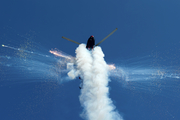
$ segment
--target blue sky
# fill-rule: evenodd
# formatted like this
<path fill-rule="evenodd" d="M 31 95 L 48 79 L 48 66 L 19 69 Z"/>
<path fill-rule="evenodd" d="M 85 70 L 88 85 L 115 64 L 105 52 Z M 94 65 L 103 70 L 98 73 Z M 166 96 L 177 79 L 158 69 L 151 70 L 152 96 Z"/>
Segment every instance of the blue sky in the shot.
<path fill-rule="evenodd" d="M 48 54 L 49 49 L 56 48 L 70 55 L 75 56 L 75 50 L 77 45 L 61 38 L 63 36 L 67 37 L 81 43 L 85 43 L 90 35 L 94 35 L 97 43 L 117 27 L 118 29 L 114 34 L 101 44 L 102 49 L 105 54 L 105 60 L 109 63 L 114 63 L 118 65 L 131 66 L 133 62 L 137 67 L 145 63 L 140 58 L 151 55 L 155 60 L 147 60 L 146 66 L 163 67 L 166 69 L 174 69 L 179 72 L 179 49 L 180 13 L 180 2 L 176 0 L 171 1 L 167 0 L 135 0 L 128 0 L 124 1 L 120 0 L 93 0 L 89 1 L 79 0 L 79 1 L 65 0 L 67 1 L 59 0 L 0 0 L 0 43 L 15 47 L 19 47 L 28 39 L 41 46 L 41 52 L 38 51 L 38 47 L 36 44 L 36 49 L 31 46 L 28 50 L 34 49 L 39 53 Z M 27 73 L 23 74 L 23 72 L 16 74 L 16 71 L 9 74 L 10 68 L 5 68 L 1 66 L 1 74 L 5 72 L 5 76 L 1 77 L 1 82 L 0 93 L 1 97 L 0 112 L 1 119 L 5 119 L 9 120 L 16 119 L 18 120 L 23 119 L 31 120 L 42 119 L 52 120 L 63 119 L 82 119 L 78 116 L 82 111 L 78 97 L 80 93 L 78 89 L 79 84 L 78 80 L 61 84 L 52 82 L 23 82 L 22 78 L 28 81 Z M 134 119 L 141 120 L 158 120 L 176 120 L 180 119 L 179 108 L 179 82 L 167 82 L 161 93 L 158 92 L 156 84 L 149 87 L 156 90 L 148 92 L 144 84 L 125 85 L 114 80 L 110 84 L 110 95 L 119 112 L 123 115 L 124 120 L 130 120 Z M 8 55 L 13 56 L 14 50 L 6 50 L 1 48 L 0 56 Z M 15 79 L 21 79 L 19 83 L 14 83 Z M 30 76 L 34 76 L 33 72 Z M 168 89 L 169 86 L 172 90 Z M 31 79 L 37 80 L 31 77 Z M 134 89 L 129 87 L 134 87 Z"/>

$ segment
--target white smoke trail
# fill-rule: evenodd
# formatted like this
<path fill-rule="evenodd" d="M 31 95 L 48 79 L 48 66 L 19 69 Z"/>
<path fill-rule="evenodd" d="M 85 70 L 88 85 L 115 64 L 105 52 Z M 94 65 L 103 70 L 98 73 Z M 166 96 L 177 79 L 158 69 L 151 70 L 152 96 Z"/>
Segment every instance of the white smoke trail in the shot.
<path fill-rule="evenodd" d="M 111 99 L 108 96 L 109 92 L 108 83 L 109 79 L 108 78 L 108 71 L 109 67 L 108 66 L 104 60 L 104 55 L 100 47 L 96 47 L 91 51 L 87 50 L 85 45 L 81 44 L 76 50 L 76 61 L 77 66 L 76 77 L 78 72 L 79 74 L 83 80 L 83 89 L 81 90 L 80 101 L 81 105 L 85 108 L 81 116 L 82 117 L 88 120 L 122 120 L 122 117 L 115 111 L 115 107 L 112 103 Z"/>

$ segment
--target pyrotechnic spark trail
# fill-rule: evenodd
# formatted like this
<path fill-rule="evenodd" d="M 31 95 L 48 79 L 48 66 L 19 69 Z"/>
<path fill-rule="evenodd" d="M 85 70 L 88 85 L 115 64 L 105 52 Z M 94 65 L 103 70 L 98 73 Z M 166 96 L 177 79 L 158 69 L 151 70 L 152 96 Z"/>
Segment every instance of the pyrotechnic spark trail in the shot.
<path fill-rule="evenodd" d="M 55 50 L 50 50 L 49 52 L 55 55 L 56 56 L 62 57 L 66 59 L 70 59 L 69 60 L 73 59 L 73 57 L 69 55 L 65 55 L 63 52 Z"/>
<path fill-rule="evenodd" d="M 45 55 L 31 51 L 26 50 L 19 48 L 17 48 L 9 46 L 2 44 L 2 47 L 10 48 L 11 49 L 21 51 L 28 53 L 34 54 L 46 57 L 50 57 L 51 56 Z"/>
<path fill-rule="evenodd" d="M 8 71 L 7 74 L 14 74 L 14 71 L 16 74 L 20 74 L 18 78 L 19 79 L 22 77 L 24 81 L 26 79 L 21 76 L 23 76 L 27 77 L 27 79 L 33 78 L 37 78 L 39 79 L 43 78 L 44 82 L 45 81 L 44 76 L 46 79 L 50 79 L 57 80 L 57 82 L 61 83 L 70 80 L 66 77 L 61 76 L 68 72 L 68 71 L 66 68 L 67 61 L 68 62 L 70 62 L 70 60 L 66 58 L 60 57 L 64 59 L 58 59 L 55 57 L 51 55 L 41 54 L 45 51 L 35 52 L 24 49 L 9 46 L 2 44 L 2 47 L 14 50 L 15 51 L 17 51 L 17 53 L 9 56 L 10 55 L 1 55 L 0 58 L 0 64 L 1 66 L 5 66 L 11 68 L 12 71 L 9 73 Z M 22 70 L 23 72 L 23 73 L 21 72 Z M 17 78 L 12 78 L 15 79 Z"/>

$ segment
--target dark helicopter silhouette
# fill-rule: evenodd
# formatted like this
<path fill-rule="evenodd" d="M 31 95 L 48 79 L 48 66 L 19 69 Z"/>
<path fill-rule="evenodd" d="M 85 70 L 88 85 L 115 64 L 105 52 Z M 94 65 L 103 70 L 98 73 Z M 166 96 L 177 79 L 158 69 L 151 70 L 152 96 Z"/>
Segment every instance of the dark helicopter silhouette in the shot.
<path fill-rule="evenodd" d="M 117 30 L 117 28 L 114 30 L 108 35 L 97 44 L 95 46 L 95 40 L 93 35 L 89 37 L 88 42 L 87 40 L 86 48 L 90 50 L 92 50 L 94 47 L 99 45 L 110 36 Z M 79 45 L 80 43 L 70 39 L 63 36 L 62 37 L 62 38 L 77 44 Z"/>

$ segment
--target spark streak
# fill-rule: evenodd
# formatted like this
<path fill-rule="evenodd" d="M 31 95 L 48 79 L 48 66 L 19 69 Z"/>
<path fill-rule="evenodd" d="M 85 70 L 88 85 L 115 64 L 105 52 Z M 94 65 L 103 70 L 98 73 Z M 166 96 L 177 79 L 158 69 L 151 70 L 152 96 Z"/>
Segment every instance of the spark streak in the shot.
<path fill-rule="evenodd" d="M 64 53 L 56 50 L 50 50 L 48 51 L 56 56 L 62 57 L 66 59 L 69 59 L 70 60 L 74 58 L 72 56 L 63 54 Z"/>
<path fill-rule="evenodd" d="M 9 46 L 2 44 L 2 48 L 3 47 L 9 48 L 14 50 L 21 51 L 32 54 L 34 54 L 46 57 L 50 57 L 50 56 L 38 53 L 31 51 L 26 50 L 19 48 Z"/>

